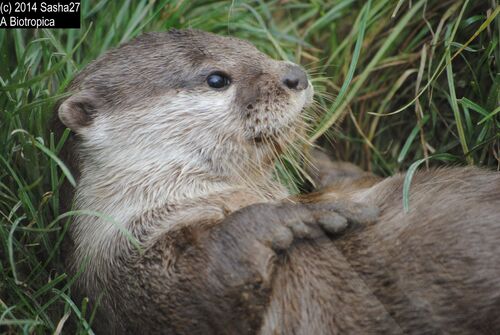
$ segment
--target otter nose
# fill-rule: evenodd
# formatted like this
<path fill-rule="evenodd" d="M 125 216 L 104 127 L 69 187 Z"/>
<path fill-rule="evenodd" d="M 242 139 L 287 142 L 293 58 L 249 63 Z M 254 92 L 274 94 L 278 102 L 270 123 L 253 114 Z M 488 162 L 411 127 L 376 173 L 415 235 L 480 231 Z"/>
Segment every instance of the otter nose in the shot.
<path fill-rule="evenodd" d="M 288 68 L 282 80 L 283 83 L 287 88 L 295 90 L 305 90 L 308 86 L 308 80 L 307 75 L 304 70 L 303 70 L 298 66 L 295 65 Z"/>

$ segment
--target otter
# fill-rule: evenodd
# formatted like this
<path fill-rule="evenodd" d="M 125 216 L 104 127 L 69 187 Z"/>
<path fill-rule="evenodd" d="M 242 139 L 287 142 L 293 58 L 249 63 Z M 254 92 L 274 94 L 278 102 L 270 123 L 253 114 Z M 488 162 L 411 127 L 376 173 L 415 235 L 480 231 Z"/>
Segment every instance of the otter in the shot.
<path fill-rule="evenodd" d="M 402 174 L 385 180 L 358 172 L 332 174 L 336 168 L 325 162 L 327 180 L 335 184 L 309 196 L 291 196 L 272 176 L 275 159 L 303 134 L 302 110 L 311 102 L 313 90 L 305 71 L 293 63 L 273 60 L 245 41 L 194 30 L 173 30 L 168 32 L 145 34 L 101 56 L 77 75 L 69 87 L 70 96 L 57 105 L 53 126 L 59 133 L 68 127 L 72 132 L 60 154 L 78 180 L 75 191 L 68 187 L 65 208 L 88 209 L 101 214 L 76 216 L 70 226 L 65 252 L 68 272 L 75 275 L 77 295 L 87 296 L 98 310 L 95 327 L 98 333 L 121 334 L 293 334 L 466 332 L 499 328 L 500 286 L 500 261 L 493 256 L 500 251 L 499 205 L 500 175 L 479 169 L 447 169 L 418 173 L 413 180 L 409 214 L 402 211 Z"/>

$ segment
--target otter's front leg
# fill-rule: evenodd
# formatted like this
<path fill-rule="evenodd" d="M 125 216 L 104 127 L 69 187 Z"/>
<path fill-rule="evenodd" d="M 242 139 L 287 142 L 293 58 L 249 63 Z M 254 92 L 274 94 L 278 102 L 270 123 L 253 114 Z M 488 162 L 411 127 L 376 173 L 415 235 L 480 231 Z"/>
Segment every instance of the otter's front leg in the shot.
<path fill-rule="evenodd" d="M 139 301 L 140 305 L 127 310 L 122 318 L 126 331 L 146 330 L 150 333 L 175 334 L 255 334 L 260 328 L 263 316 L 269 302 L 273 279 L 278 259 L 299 239 L 326 239 L 324 232 L 337 233 L 347 227 L 347 219 L 337 213 L 338 207 L 334 204 L 294 204 L 289 202 L 277 204 L 257 204 L 246 207 L 231 214 L 219 223 L 198 222 L 165 234 L 130 268 L 130 274 L 137 286 L 131 291 L 133 301 Z M 128 319 L 145 320 L 140 324 L 127 324 Z"/>

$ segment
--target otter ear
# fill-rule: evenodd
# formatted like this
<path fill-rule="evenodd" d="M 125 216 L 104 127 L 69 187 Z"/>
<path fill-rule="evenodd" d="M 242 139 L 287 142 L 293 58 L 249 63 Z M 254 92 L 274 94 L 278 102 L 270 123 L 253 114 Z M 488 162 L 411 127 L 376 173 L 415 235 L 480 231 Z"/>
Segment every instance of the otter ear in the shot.
<path fill-rule="evenodd" d="M 58 109 L 58 116 L 62 123 L 73 131 L 78 133 L 91 124 L 96 114 L 99 105 L 97 96 L 90 92 L 82 91 L 76 93 L 61 103 Z"/>

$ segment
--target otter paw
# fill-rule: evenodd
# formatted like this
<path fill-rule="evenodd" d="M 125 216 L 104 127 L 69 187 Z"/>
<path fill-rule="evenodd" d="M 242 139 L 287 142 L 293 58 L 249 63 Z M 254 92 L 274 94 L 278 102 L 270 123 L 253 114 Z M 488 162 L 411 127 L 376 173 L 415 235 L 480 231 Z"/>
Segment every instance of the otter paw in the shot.
<path fill-rule="evenodd" d="M 356 202 L 346 199 L 341 198 L 322 202 L 306 204 L 312 210 L 321 213 L 336 213 L 331 215 L 336 218 L 339 215 L 344 218 L 349 222 L 354 223 L 366 224 L 375 222 L 379 218 L 380 211 L 378 207 L 373 205 Z"/>

